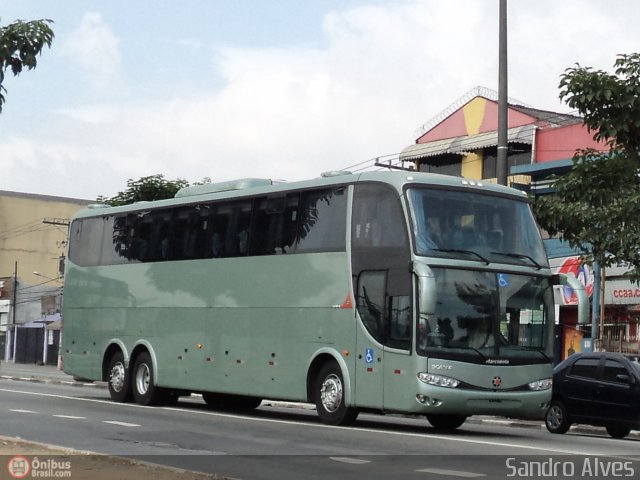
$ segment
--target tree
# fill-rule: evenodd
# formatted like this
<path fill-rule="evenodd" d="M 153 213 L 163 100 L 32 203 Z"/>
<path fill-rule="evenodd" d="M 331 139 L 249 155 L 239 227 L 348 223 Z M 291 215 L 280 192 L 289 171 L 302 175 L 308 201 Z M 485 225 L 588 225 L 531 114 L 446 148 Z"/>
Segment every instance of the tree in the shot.
<path fill-rule="evenodd" d="M 636 280 L 640 280 L 640 217 L 639 213 L 640 193 L 637 174 L 640 162 L 640 54 L 619 55 L 615 63 L 615 75 L 578 66 L 567 69 L 561 77 L 560 98 L 581 114 L 588 129 L 594 133 L 594 140 L 606 142 L 610 151 L 603 153 L 591 149 L 579 151 L 573 156 L 573 169 L 563 176 L 554 178 L 554 194 L 536 199 L 534 209 L 539 224 L 552 235 L 558 234 L 572 246 L 582 252 L 585 262 L 589 264 L 597 263 L 604 283 L 604 268 L 618 262 L 628 262 L 631 266 L 630 276 Z M 604 284 L 600 284 L 600 294 L 603 299 Z M 601 322 L 604 307 L 601 300 Z"/>
<path fill-rule="evenodd" d="M 601 70 L 594 70 L 589 67 L 582 67 L 578 64 L 574 67 L 567 69 L 561 77 L 560 88 L 560 98 L 566 101 L 567 105 L 578 110 L 589 130 L 594 132 L 594 139 L 606 142 L 612 149 L 623 151 L 634 163 L 636 168 L 640 167 L 640 52 L 626 55 L 619 55 L 614 63 L 615 75 Z"/>
<path fill-rule="evenodd" d="M 162 174 L 156 174 L 150 176 L 142 177 L 138 180 L 129 179 L 127 182 L 127 188 L 111 198 L 107 198 L 102 196 L 98 197 L 97 201 L 108 204 L 112 206 L 118 206 L 130 204 L 141 201 L 152 201 L 173 198 L 179 189 L 190 185 L 185 179 L 166 180 Z"/>
<path fill-rule="evenodd" d="M 156 174 L 150 176 L 142 177 L 138 180 L 129 179 L 127 182 L 127 188 L 111 198 L 100 196 L 96 201 L 108 204 L 112 206 L 118 206 L 130 204 L 141 201 L 152 201 L 173 198 L 180 189 L 191 185 L 186 179 L 166 180 L 163 174 Z M 199 182 L 194 182 L 194 185 L 198 185 L 211 183 L 211 179 L 208 176 Z"/>
<path fill-rule="evenodd" d="M 54 33 L 48 24 L 54 23 L 47 19 L 26 22 L 19 20 L 4 27 L 0 27 L 0 114 L 5 100 L 4 93 L 6 89 L 2 84 L 4 80 L 5 72 L 10 69 L 14 76 L 19 75 L 25 67 L 29 70 L 34 69 L 37 64 L 37 57 L 45 46 L 50 47 L 54 37 Z"/>

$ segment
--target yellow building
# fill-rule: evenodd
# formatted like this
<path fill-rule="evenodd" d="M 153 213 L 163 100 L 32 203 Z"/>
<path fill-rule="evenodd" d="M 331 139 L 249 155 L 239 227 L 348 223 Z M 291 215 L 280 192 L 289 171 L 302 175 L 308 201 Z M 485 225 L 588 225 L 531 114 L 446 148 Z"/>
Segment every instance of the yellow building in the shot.
<path fill-rule="evenodd" d="M 17 326 L 27 325 L 59 310 L 62 291 L 62 279 L 60 275 L 60 262 L 65 253 L 69 219 L 79 210 L 93 202 L 88 200 L 4 191 L 0 191 L 0 357 L 10 361 L 16 354 L 16 350 L 11 339 L 20 337 Z M 43 356 L 37 353 L 34 358 L 39 359 Z"/>
<path fill-rule="evenodd" d="M 16 263 L 18 268 L 17 275 L 21 282 L 28 284 L 42 283 L 44 277 L 55 278 L 59 277 L 59 258 L 64 255 L 67 236 L 67 227 L 69 219 L 79 210 L 93 201 L 86 200 L 4 191 L 0 191 L 0 277 L 13 277 Z M 43 276 L 37 276 L 32 272 L 37 272 Z"/>

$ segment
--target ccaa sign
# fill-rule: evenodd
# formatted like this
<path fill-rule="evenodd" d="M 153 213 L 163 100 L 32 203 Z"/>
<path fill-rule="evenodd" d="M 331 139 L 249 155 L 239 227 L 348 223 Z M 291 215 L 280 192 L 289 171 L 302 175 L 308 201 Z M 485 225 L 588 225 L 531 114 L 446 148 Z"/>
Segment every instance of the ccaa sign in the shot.
<path fill-rule="evenodd" d="M 572 276 L 578 279 L 585 287 L 587 295 L 591 297 L 594 285 L 594 279 L 593 272 L 590 267 L 582 263 L 579 256 L 575 256 L 565 258 L 555 272 Z M 570 288 L 564 285 L 561 290 L 563 305 L 577 305 L 577 297 L 574 291 Z"/>

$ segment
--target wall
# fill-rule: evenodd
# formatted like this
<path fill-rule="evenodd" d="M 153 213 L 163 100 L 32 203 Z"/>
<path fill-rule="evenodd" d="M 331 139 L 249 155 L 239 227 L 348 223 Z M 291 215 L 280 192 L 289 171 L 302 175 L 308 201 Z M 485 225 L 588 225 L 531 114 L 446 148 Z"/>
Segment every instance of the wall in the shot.
<path fill-rule="evenodd" d="M 43 223 L 44 219 L 57 219 L 68 220 L 79 210 L 93 201 L 13 192 L 0 191 L 0 277 L 10 277 L 14 275 L 15 263 L 18 262 L 18 278 L 26 284 L 35 285 L 47 280 L 41 277 L 35 276 L 32 272 L 36 271 L 47 277 L 55 278 L 58 276 L 59 258 L 64 253 L 67 234 L 67 227 L 63 225 L 54 225 Z"/>

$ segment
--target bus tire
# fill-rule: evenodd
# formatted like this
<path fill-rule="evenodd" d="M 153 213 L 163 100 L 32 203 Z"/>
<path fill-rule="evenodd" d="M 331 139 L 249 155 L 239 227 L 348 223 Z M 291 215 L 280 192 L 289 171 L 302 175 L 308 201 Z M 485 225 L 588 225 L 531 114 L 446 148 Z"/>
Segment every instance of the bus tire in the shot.
<path fill-rule="evenodd" d="M 452 431 L 458 428 L 465 422 L 467 417 L 462 415 L 438 414 L 430 414 L 432 415 L 427 415 L 427 419 L 432 426 L 437 430 L 442 431 Z"/>
<path fill-rule="evenodd" d="M 131 374 L 131 387 L 134 399 L 137 404 L 147 406 L 160 404 L 165 397 L 165 391 L 155 386 L 153 366 L 150 355 L 146 352 L 142 352 L 136 359 Z"/>
<path fill-rule="evenodd" d="M 130 402 L 132 398 L 130 378 L 130 373 L 125 364 L 124 355 L 119 349 L 111 355 L 107 369 L 107 380 L 109 393 L 112 400 L 119 403 L 126 402 Z"/>
<path fill-rule="evenodd" d="M 314 387 L 314 399 L 318 416 L 323 423 L 330 425 L 350 425 L 354 423 L 358 415 L 358 410 L 352 407 L 347 407 L 345 403 L 344 381 L 342 372 L 337 363 L 333 362 L 329 362 L 322 367 L 317 377 Z"/>
<path fill-rule="evenodd" d="M 562 402 L 558 400 L 553 400 L 548 409 L 545 416 L 545 426 L 550 433 L 557 434 L 563 434 L 567 432 L 571 425 L 567 410 Z"/>

